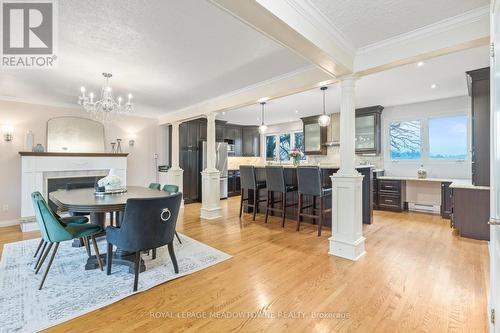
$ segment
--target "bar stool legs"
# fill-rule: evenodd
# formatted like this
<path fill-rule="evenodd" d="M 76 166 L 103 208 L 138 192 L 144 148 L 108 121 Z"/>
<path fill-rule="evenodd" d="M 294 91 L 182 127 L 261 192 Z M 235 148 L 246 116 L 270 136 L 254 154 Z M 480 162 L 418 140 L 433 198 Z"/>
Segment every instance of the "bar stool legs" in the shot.
<path fill-rule="evenodd" d="M 318 219 L 318 236 L 321 236 L 323 222 L 325 213 L 331 211 L 331 209 L 325 209 L 325 200 L 324 202 L 326 196 L 319 196 L 319 204 L 320 206 L 318 210 L 316 207 L 316 196 L 313 197 L 313 205 L 304 207 L 303 202 L 303 196 L 300 192 L 298 195 L 298 207 L 297 222 L 296 231 L 299 231 L 300 229 L 301 218 L 304 216 L 312 218 L 314 222 L 314 220 Z M 312 208 L 312 213 L 310 214 L 303 213 L 304 208 Z M 319 214 L 317 215 L 314 213 L 319 210 Z"/>

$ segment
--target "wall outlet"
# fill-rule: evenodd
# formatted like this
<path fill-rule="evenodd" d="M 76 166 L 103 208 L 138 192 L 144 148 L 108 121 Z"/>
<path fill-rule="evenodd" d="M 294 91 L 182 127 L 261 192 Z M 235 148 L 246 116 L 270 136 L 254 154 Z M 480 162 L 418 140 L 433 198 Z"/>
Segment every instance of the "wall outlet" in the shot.
<path fill-rule="evenodd" d="M 4 204 L 2 207 L 2 211 L 5 212 L 6 212 L 10 209 L 9 208 L 8 204 Z"/>

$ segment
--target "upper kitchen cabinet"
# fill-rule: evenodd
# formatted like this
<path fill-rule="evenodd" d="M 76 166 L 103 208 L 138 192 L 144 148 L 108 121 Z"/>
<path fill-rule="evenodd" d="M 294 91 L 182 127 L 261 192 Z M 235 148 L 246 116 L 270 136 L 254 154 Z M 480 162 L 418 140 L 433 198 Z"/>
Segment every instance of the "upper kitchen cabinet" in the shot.
<path fill-rule="evenodd" d="M 312 116 L 308 117 L 301 118 L 303 123 L 304 145 L 304 153 L 307 155 L 327 155 L 327 149 L 325 145 L 327 141 L 327 126 L 323 127 L 319 125 L 318 120 L 319 116 Z"/>
<path fill-rule="evenodd" d="M 260 157 L 260 134 L 258 130 L 258 126 L 242 126 L 242 156 L 249 156 Z"/>
<path fill-rule="evenodd" d="M 490 186 L 490 69 L 488 67 L 467 72 L 467 77 L 469 94 L 471 98 L 472 141 L 472 183 L 477 186 Z"/>
<path fill-rule="evenodd" d="M 380 154 L 381 150 L 381 115 L 383 108 L 382 106 L 378 105 L 369 107 L 356 109 L 355 136 L 355 152 L 358 154 Z"/>
<path fill-rule="evenodd" d="M 234 151 L 232 156 L 242 156 L 242 126 L 238 125 L 226 124 L 226 140 L 228 140 L 233 143 Z"/>

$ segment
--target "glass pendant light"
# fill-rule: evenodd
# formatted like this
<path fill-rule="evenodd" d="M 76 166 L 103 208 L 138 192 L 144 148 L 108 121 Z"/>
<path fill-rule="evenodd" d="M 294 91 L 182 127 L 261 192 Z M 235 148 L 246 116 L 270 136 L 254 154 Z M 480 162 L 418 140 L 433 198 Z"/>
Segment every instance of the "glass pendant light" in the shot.
<path fill-rule="evenodd" d="M 262 107 L 261 112 L 261 125 L 259 127 L 259 133 L 261 134 L 265 134 L 266 130 L 267 132 L 267 127 L 264 122 L 264 109 L 266 102 L 262 102 L 260 103 Z"/>
<path fill-rule="evenodd" d="M 322 90 L 323 94 L 323 111 L 322 115 L 318 118 L 318 122 L 321 127 L 324 127 L 329 125 L 330 123 L 330 115 L 329 117 L 326 113 L 326 89 L 327 91 L 328 87 L 321 87 L 320 89 Z"/>

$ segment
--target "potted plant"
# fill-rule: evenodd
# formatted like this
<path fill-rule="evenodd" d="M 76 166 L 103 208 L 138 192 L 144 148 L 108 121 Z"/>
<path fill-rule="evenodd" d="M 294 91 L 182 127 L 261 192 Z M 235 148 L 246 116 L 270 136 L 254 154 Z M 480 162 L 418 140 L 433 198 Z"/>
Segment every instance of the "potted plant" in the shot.
<path fill-rule="evenodd" d="M 289 152 L 289 156 L 292 160 L 294 166 L 298 166 L 300 163 L 301 158 L 304 156 L 303 152 L 299 149 L 297 148 L 295 148 Z"/>

